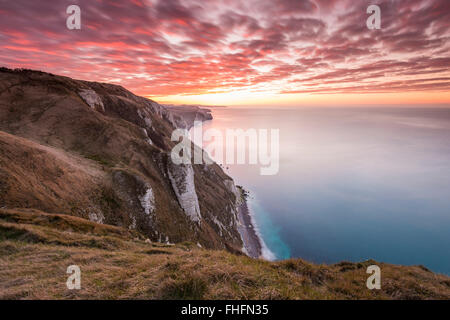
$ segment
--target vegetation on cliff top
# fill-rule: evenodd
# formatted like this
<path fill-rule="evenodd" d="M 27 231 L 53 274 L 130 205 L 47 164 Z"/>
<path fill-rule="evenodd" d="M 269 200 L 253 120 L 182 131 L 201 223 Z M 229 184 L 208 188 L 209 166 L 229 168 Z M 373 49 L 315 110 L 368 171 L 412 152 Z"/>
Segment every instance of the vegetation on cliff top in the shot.
<path fill-rule="evenodd" d="M 358 263 L 344 262 L 333 265 L 317 265 L 298 259 L 275 262 L 254 259 L 220 250 L 206 250 L 188 242 L 172 245 L 148 243 L 140 233 L 117 227 L 99 224 L 80 218 L 67 215 L 48 214 L 37 210 L 17 209 L 0 209 L 0 299 L 450 299 L 450 277 L 438 275 L 420 266 L 407 267 L 368 261 Z M 366 266 L 376 263 L 382 270 L 382 290 L 370 290 L 366 289 Z M 67 290 L 67 266 L 76 264 L 81 267 L 81 290 Z"/>

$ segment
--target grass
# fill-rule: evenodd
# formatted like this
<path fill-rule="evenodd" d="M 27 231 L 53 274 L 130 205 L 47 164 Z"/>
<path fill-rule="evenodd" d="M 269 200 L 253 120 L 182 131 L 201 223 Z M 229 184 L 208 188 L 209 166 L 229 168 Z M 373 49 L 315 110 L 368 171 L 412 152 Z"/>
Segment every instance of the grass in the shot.
<path fill-rule="evenodd" d="M 113 167 L 114 165 L 112 162 L 105 158 L 99 155 L 85 155 L 85 158 L 95 161 L 100 164 L 107 167 Z"/>
<path fill-rule="evenodd" d="M 203 249 L 189 243 L 184 243 L 168 246 L 158 243 L 145 243 L 142 236 L 128 230 L 94 223 L 83 219 L 70 216 L 48 214 L 33 210 L 0 210 L 0 299 L 7 299 L 433 299 L 450 299 L 450 278 L 432 273 L 421 266 L 406 267 L 368 261 L 358 263 L 344 262 L 333 265 L 317 265 L 299 259 L 271 262 L 235 255 L 228 252 Z M 382 271 L 382 290 L 367 290 L 365 283 L 368 276 L 365 271 L 369 264 L 378 264 Z M 66 288 L 66 268 L 73 263 L 81 267 L 82 289 L 73 291 Z"/>

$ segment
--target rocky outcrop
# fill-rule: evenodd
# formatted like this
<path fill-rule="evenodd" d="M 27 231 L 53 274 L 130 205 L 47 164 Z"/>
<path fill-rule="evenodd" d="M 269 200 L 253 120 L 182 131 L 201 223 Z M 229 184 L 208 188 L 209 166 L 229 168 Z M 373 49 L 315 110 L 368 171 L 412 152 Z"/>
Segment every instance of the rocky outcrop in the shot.
<path fill-rule="evenodd" d="M 235 203 L 238 207 L 243 201 L 243 199 L 241 191 L 237 188 L 234 181 L 230 179 L 231 180 L 224 180 L 224 183 L 227 188 L 230 192 L 232 192 L 235 197 L 236 201 Z"/>
<path fill-rule="evenodd" d="M 104 217 L 102 212 L 97 212 L 93 211 L 88 213 L 89 220 L 97 223 L 102 224 L 104 223 Z"/>
<path fill-rule="evenodd" d="M 152 188 L 151 187 L 147 185 L 146 188 L 145 194 L 139 197 L 141 204 L 142 207 L 146 215 L 150 215 L 155 209 L 155 200 Z"/>
<path fill-rule="evenodd" d="M 168 176 L 171 182 L 172 187 L 177 197 L 179 204 L 186 214 L 192 221 L 197 222 L 201 222 L 201 217 L 198 199 L 195 187 L 194 176 L 194 171 L 191 165 L 187 165 L 183 164 L 179 165 L 176 165 L 170 162 L 168 166 Z"/>
<path fill-rule="evenodd" d="M 105 111 L 103 103 L 101 99 L 97 94 L 96 92 L 90 89 L 83 89 L 79 91 L 79 94 L 82 98 L 91 108 L 95 110 L 99 110 L 103 112 Z"/>

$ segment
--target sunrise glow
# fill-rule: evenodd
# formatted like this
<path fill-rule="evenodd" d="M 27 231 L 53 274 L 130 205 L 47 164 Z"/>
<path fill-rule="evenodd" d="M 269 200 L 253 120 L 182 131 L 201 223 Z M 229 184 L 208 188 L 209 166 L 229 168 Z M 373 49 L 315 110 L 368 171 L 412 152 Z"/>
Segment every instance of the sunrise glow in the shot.
<path fill-rule="evenodd" d="M 381 9 L 381 30 L 369 30 L 365 24 L 369 16 L 365 10 L 373 1 L 327 0 L 202 1 L 188 0 L 136 0 L 130 1 L 108 0 L 65 1 L 11 1 L 3 3 L 1 9 L 0 34 L 1 38 L 0 59 L 6 67 L 36 69 L 72 77 L 119 84 L 136 93 L 164 103 L 188 103 L 226 105 L 382 104 L 450 104 L 450 40 L 450 7 L 447 0 L 376 1 Z M 82 14 L 82 30 L 67 30 L 66 25 L 67 14 L 64 9 L 70 4 L 79 4 Z"/>

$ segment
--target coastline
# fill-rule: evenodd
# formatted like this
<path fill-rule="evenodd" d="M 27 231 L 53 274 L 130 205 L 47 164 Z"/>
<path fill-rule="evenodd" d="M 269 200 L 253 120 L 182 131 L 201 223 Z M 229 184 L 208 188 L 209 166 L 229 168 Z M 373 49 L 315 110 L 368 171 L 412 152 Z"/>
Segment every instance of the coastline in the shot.
<path fill-rule="evenodd" d="M 238 230 L 241 236 L 243 243 L 243 250 L 245 254 L 252 258 L 262 258 L 262 248 L 261 241 L 256 233 L 255 229 L 247 202 L 242 189 L 241 188 L 242 200 L 237 206 L 238 224 Z"/>
<path fill-rule="evenodd" d="M 243 188 L 239 186 L 237 188 L 234 184 L 234 180 L 231 176 L 233 183 L 233 187 L 231 188 L 237 197 L 236 204 L 237 217 L 238 227 L 237 227 L 243 243 L 242 251 L 249 257 L 257 259 L 262 258 L 268 260 L 274 260 L 275 258 L 274 254 L 267 248 L 257 228 L 254 218 L 248 205 L 248 192 Z M 164 105 L 175 117 L 173 122 L 176 127 L 190 130 L 194 125 L 194 121 L 200 121 L 202 122 L 213 119 L 210 108 L 208 109 L 198 106 L 186 106 Z"/>
<path fill-rule="evenodd" d="M 164 105 L 165 108 L 170 111 L 173 116 L 171 120 L 172 124 L 176 127 L 182 129 L 190 130 L 194 125 L 196 121 L 204 122 L 213 119 L 210 109 L 199 106 L 193 105 L 181 105 L 183 106 L 175 105 Z"/>
<path fill-rule="evenodd" d="M 267 260 L 272 261 L 276 259 L 275 255 L 270 250 L 266 245 L 259 231 L 250 208 L 249 209 L 248 202 L 248 192 L 241 187 L 238 187 L 238 189 L 241 194 L 241 201 L 237 204 L 238 224 L 238 230 L 241 235 L 243 243 L 243 250 L 245 254 L 252 258 L 259 259 L 261 258 Z"/>

